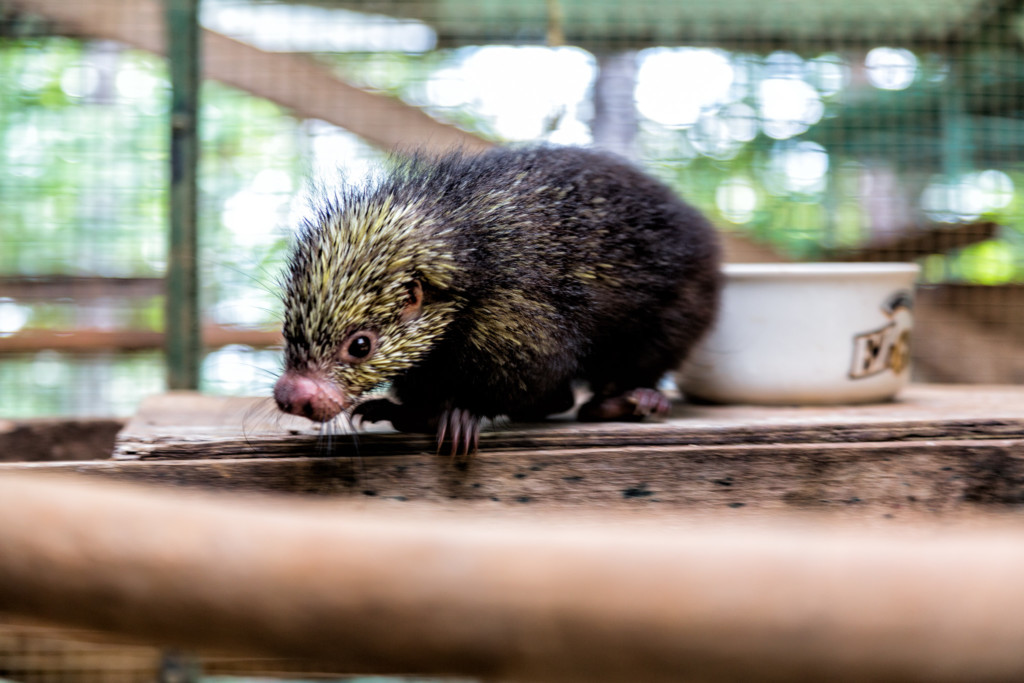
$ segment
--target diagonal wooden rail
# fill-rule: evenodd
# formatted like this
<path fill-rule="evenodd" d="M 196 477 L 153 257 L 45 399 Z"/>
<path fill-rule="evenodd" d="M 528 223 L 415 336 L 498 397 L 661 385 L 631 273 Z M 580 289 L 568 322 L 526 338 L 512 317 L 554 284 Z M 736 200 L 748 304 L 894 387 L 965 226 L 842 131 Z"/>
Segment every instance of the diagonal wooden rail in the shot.
<path fill-rule="evenodd" d="M 84 480 L 8 475 L 0 478 L 0 613 L 100 629 L 167 644 L 316 659 L 348 672 L 408 672 L 538 681 L 819 680 L 987 681 L 1024 679 L 1024 526 L 1020 522 L 879 529 L 790 520 L 714 523 L 708 520 L 520 517 L 361 508 L 332 503 L 195 494 Z"/>
<path fill-rule="evenodd" d="M 304 55 L 268 52 L 210 30 L 202 30 L 203 76 L 220 81 L 289 108 L 299 117 L 320 119 L 344 128 L 386 150 L 421 148 L 436 152 L 459 148 L 472 152 L 485 150 L 491 143 L 458 128 L 435 120 L 421 110 L 388 96 L 363 90 L 344 81 L 327 67 Z M 164 29 L 163 4 L 157 0 L 85 0 L 77 2 L 62 0 L 12 0 L 9 4 L 25 12 L 41 15 L 54 23 L 56 29 L 69 36 L 119 41 L 131 47 L 165 55 L 167 39 Z"/>

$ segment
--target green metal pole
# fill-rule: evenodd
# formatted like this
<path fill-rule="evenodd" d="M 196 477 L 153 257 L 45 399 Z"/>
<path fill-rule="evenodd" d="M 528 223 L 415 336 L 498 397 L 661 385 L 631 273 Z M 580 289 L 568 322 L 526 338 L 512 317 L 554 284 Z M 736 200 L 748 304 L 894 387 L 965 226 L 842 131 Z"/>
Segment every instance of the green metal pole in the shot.
<path fill-rule="evenodd" d="M 197 175 L 199 148 L 197 131 L 200 70 L 198 8 L 199 0 L 166 0 L 168 51 L 172 89 L 170 161 L 171 165 L 170 219 L 170 241 L 166 280 L 166 350 L 168 373 L 168 388 L 173 389 L 198 389 L 201 348 L 197 256 L 198 252 L 197 225 Z"/>
<path fill-rule="evenodd" d="M 970 120 L 966 108 L 965 84 L 961 73 L 962 65 L 954 64 L 947 80 L 948 86 L 943 95 L 941 115 L 942 125 L 942 170 L 947 182 L 952 183 L 959 179 L 961 175 L 971 169 L 972 157 Z"/>

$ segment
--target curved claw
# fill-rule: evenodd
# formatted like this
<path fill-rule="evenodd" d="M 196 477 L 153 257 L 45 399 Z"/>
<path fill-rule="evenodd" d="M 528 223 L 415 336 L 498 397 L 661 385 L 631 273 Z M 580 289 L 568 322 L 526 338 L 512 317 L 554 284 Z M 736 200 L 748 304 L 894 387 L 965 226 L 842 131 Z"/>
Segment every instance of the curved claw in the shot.
<path fill-rule="evenodd" d="M 450 454 L 452 458 L 462 455 L 468 457 L 478 451 L 481 418 L 462 408 L 452 408 L 444 411 L 439 420 L 437 434 L 437 451 L 439 455 L 447 437 L 450 441 L 451 445 Z"/>

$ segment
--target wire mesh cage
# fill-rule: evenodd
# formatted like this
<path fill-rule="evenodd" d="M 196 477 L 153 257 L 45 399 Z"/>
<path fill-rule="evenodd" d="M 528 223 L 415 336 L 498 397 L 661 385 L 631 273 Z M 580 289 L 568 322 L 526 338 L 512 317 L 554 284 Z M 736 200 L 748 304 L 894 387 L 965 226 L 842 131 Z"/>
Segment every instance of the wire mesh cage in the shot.
<path fill-rule="evenodd" d="M 1024 228 L 1021 187 L 1024 183 L 1024 7 L 1008 0 L 824 0 L 684 2 L 661 0 L 201 0 L 203 80 L 199 107 L 198 254 L 203 339 L 202 390 L 223 393 L 267 393 L 280 362 L 277 284 L 289 238 L 305 210 L 309 185 L 357 182 L 383 165 L 389 153 L 534 141 L 603 147 L 633 160 L 709 215 L 725 237 L 727 258 L 736 261 L 913 261 L 922 265 L 914 346 L 915 379 L 934 382 L 1015 382 L 1024 377 Z M 173 122 L 166 5 L 156 0 L 0 0 L 0 417 L 132 414 L 141 398 L 166 388 L 165 309 L 172 165 L 169 131 Z M 0 618 L 0 680 L 41 681 L 201 680 L 255 673 L 307 680 L 319 675 L 299 662 L 178 659 L 157 647 L 121 646 L 85 633 L 53 631 Z"/>
<path fill-rule="evenodd" d="M 200 111 L 199 252 L 206 345 L 202 388 L 220 392 L 265 392 L 274 369 L 275 279 L 307 182 L 361 178 L 395 148 L 532 141 L 603 146 L 634 159 L 713 217 L 736 260 L 916 260 L 923 266 L 917 372 L 920 380 L 984 382 L 1013 380 L 1019 375 L 1020 185 L 1019 7 L 994 0 L 768 4 L 737 0 L 715 3 L 546 1 L 520 3 L 410 0 L 383 2 L 206 0 L 201 4 L 204 72 Z M 4 163 L 0 173 L 0 378 L 0 413 L 7 415 L 129 413 L 140 397 L 165 386 L 161 340 L 169 194 L 169 87 L 163 7 L 158 2 L 7 0 L 0 4 L 0 127 Z M 964 364 L 967 353 L 985 361 Z"/>

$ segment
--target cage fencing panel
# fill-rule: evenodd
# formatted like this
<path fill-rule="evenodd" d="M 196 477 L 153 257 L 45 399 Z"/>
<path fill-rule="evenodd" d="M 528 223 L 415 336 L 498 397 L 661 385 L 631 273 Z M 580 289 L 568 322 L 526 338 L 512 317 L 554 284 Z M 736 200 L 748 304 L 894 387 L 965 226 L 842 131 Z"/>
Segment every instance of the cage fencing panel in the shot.
<path fill-rule="evenodd" d="M 200 95 L 199 258 L 204 339 L 203 390 L 227 393 L 267 393 L 279 364 L 277 283 L 289 237 L 304 213 L 310 188 L 360 182 L 394 152 L 534 141 L 601 146 L 633 159 L 709 214 L 722 231 L 731 260 L 916 261 L 922 266 L 914 361 L 918 381 L 1015 383 L 1024 377 L 1024 229 L 1021 188 L 1024 184 L 1024 7 L 1008 0 L 832 0 L 680 2 L 676 0 L 202 0 L 204 80 Z M 144 395 L 164 390 L 164 284 L 168 241 L 170 91 L 162 3 L 157 0 L 0 0 L 0 417 L 130 414 Z M 38 633 L 30 626 L 0 621 L 0 677 L 20 681 L 146 681 L 169 666 L 161 648 L 120 648 L 77 634 Z M 273 663 L 219 663 L 209 658 L 197 663 L 208 675 L 275 671 Z"/>
<path fill-rule="evenodd" d="M 602 146 L 634 159 L 711 215 L 727 237 L 733 260 L 912 260 L 923 266 L 915 361 L 919 381 L 1014 382 L 1024 371 L 1021 355 L 1022 242 L 1020 220 L 1021 10 L 1016 3 L 993 0 L 893 0 L 852 3 L 829 0 L 782 5 L 741 0 L 700 3 L 561 0 L 386 0 L 318 1 L 204 0 L 201 5 L 205 78 L 201 93 L 200 260 L 206 355 L 202 368 L 204 390 L 267 393 L 277 366 L 275 288 L 287 240 L 304 209 L 303 195 L 312 180 L 325 187 L 359 181 L 381 164 L 387 151 L 531 141 Z M 0 235 L 0 415 L 130 413 L 142 395 L 163 389 L 163 283 L 167 253 L 169 96 L 162 3 L 121 0 L 0 0 Z"/>

